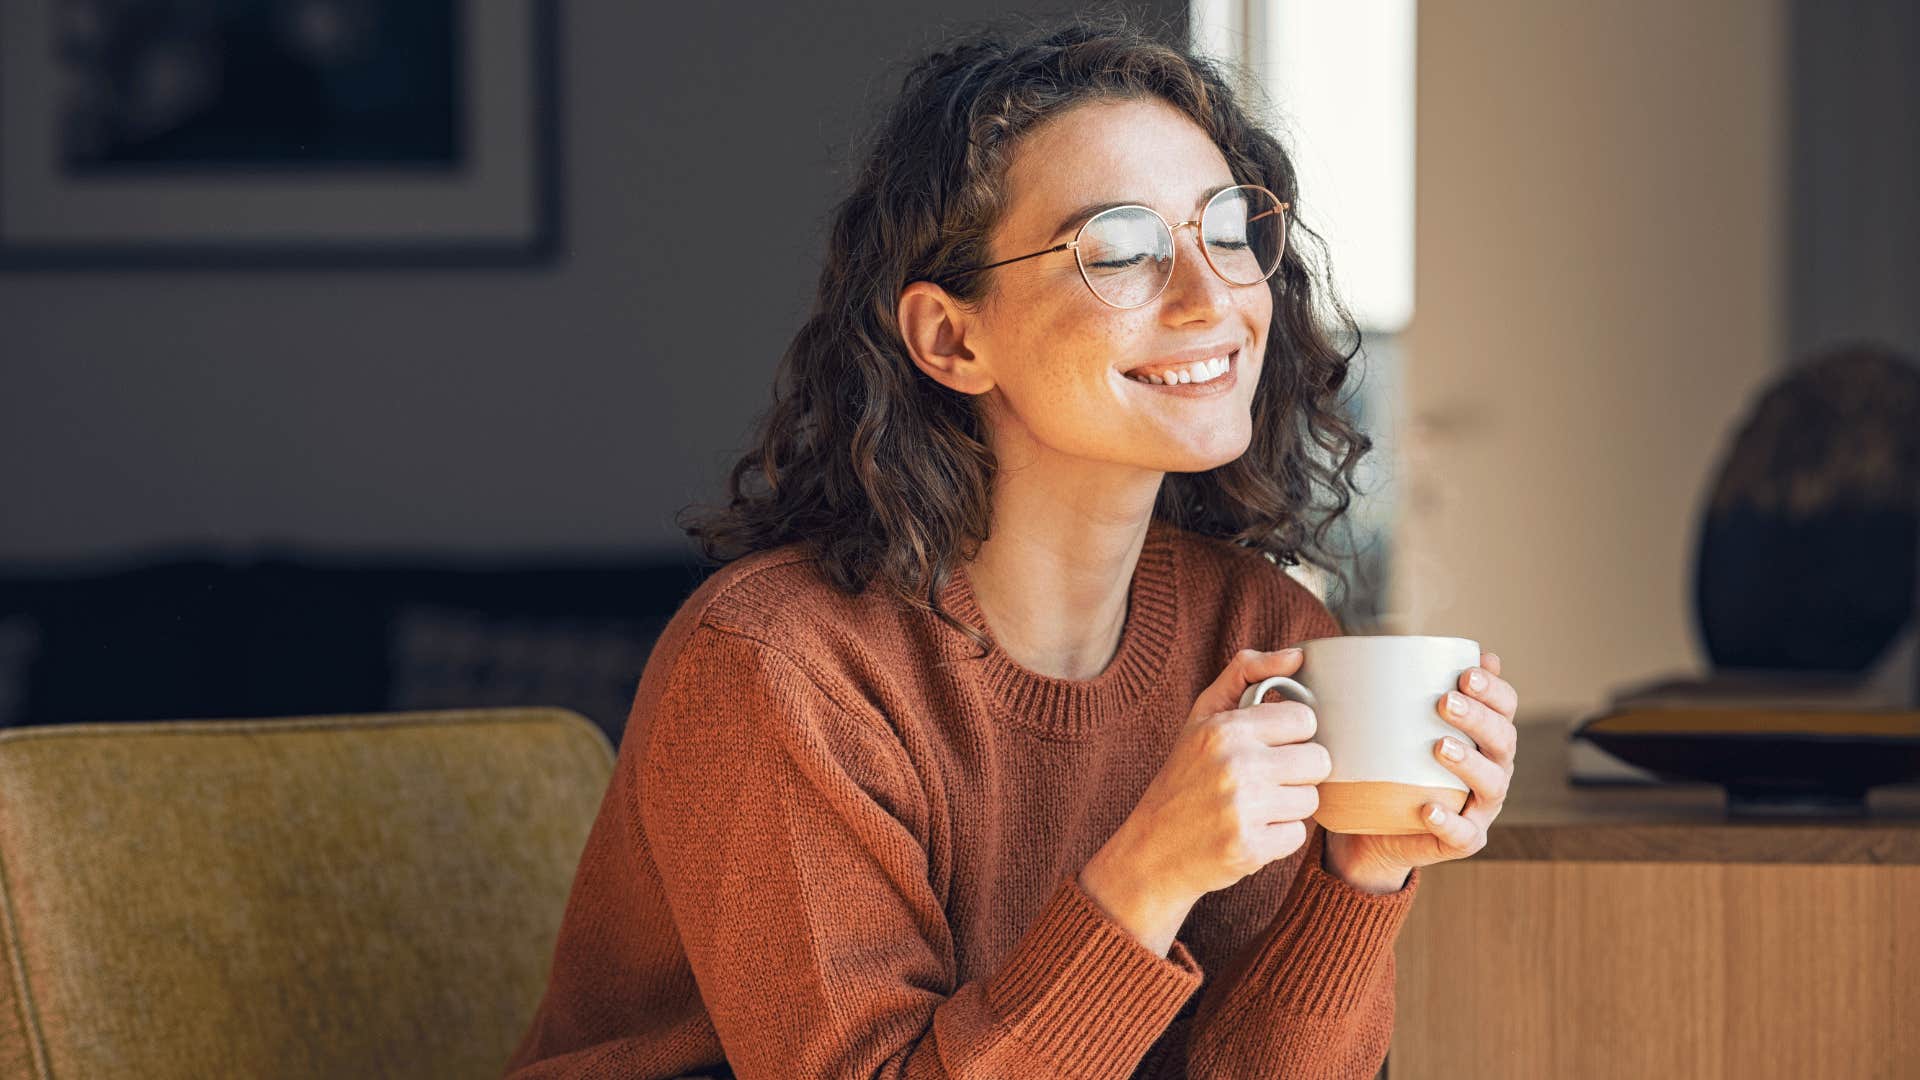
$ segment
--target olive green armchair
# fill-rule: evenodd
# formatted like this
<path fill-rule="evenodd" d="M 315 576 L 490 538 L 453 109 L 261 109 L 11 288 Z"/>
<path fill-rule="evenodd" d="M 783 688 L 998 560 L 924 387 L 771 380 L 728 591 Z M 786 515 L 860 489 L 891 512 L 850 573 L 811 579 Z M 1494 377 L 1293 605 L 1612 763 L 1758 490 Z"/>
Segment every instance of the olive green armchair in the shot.
<path fill-rule="evenodd" d="M 43 1079 L 498 1077 L 539 1002 L 573 874 L 612 772 L 614 752 L 602 731 L 577 713 L 550 707 L 232 720 L 55 725 L 0 730 L 0 1076 Z"/>

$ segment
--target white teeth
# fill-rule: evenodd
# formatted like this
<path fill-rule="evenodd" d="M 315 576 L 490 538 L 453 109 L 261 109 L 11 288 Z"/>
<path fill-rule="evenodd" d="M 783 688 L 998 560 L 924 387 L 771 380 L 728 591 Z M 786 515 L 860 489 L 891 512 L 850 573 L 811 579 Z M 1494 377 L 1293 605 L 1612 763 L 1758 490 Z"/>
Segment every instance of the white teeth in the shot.
<path fill-rule="evenodd" d="M 1229 357 L 1216 357 L 1161 374 L 1127 375 L 1127 378 L 1159 385 L 1205 383 L 1227 372 L 1230 366 Z"/>

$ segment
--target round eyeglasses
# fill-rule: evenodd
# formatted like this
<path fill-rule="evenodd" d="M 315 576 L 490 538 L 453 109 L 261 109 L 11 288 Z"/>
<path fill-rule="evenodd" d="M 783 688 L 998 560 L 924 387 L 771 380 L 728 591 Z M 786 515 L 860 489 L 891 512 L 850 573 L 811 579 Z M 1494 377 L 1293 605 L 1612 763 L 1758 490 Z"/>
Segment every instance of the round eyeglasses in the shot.
<path fill-rule="evenodd" d="M 1236 286 L 1254 285 L 1266 280 L 1278 269 L 1285 246 L 1287 204 L 1259 185 L 1237 185 L 1221 190 L 1210 198 L 1198 219 L 1170 224 L 1154 209 L 1136 204 L 1114 207 L 1095 214 L 1080 227 L 1073 241 L 969 270 L 977 272 L 1069 249 L 1074 251 L 1083 281 L 1100 301 L 1120 309 L 1139 307 L 1158 298 L 1171 280 L 1175 257 L 1174 231 L 1198 225 L 1204 259 L 1219 277 Z"/>

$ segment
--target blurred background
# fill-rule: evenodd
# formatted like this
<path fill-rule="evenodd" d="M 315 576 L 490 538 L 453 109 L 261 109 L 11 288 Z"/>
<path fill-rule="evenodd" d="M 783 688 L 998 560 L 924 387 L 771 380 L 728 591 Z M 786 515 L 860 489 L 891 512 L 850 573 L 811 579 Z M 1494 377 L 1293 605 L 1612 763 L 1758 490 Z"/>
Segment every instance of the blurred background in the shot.
<path fill-rule="evenodd" d="M 703 573 L 673 515 L 718 496 L 810 299 L 829 210 L 848 184 L 865 132 L 915 56 L 949 34 L 998 15 L 1068 12 L 1075 4 L 965 0 L 733 5 L 331 0 L 0 0 L 0 725 L 292 714 L 482 704 L 559 704 L 582 710 L 617 741 L 653 635 Z M 1191 41 L 1228 66 L 1301 156 L 1303 217 L 1327 234 L 1340 284 L 1366 329 L 1353 408 L 1380 445 L 1352 531 L 1355 588 L 1338 601 L 1349 630 L 1471 636 L 1498 653 L 1532 710 L 1585 711 L 1627 682 L 1725 664 L 1862 672 L 1894 655 L 1915 595 L 1913 356 L 1920 352 L 1920 265 L 1919 7 L 1893 0 L 1744 0 L 1315 4 L 1297 0 L 1161 0 L 1126 5 L 1170 40 Z M 1859 394 L 1783 405 L 1754 461 L 1810 461 L 1813 509 L 1866 508 L 1794 543 L 1726 555 L 1742 572 L 1703 594 L 1713 493 L 1767 392 L 1827 355 L 1855 356 Z M 1800 610 L 1739 608 L 1758 582 L 1801 582 L 1810 606 L 1842 621 L 1822 630 Z M 1818 485 L 1817 466 L 1877 461 L 1855 488 Z M 1780 517 L 1785 473 L 1762 470 L 1755 504 Z M 1846 431 L 1889 434 L 1845 452 Z M 1719 603 L 1719 644 L 1701 619 Z"/>

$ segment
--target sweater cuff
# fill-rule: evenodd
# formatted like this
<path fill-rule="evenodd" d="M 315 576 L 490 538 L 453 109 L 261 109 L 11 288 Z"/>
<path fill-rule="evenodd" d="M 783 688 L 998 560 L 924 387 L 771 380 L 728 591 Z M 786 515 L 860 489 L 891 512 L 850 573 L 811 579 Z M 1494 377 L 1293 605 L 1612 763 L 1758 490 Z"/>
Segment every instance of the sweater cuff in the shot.
<path fill-rule="evenodd" d="M 1253 966 L 1262 984 L 1276 988 L 1275 1009 L 1291 1015 L 1341 1015 L 1356 1006 L 1368 993 L 1379 966 L 1390 951 L 1415 899 L 1421 869 L 1412 869 L 1404 886 L 1394 893 L 1376 894 L 1355 887 L 1323 868 L 1322 861 L 1327 832 L 1315 829 L 1292 887 Z"/>
<path fill-rule="evenodd" d="M 1127 1076 L 1202 982 L 1202 970 L 1184 943 L 1175 938 L 1165 958 L 1154 952 L 1111 918 L 1069 875 L 1057 888 L 1045 908 L 986 987 L 986 998 L 1009 1031 L 1022 1042 L 1054 1063 L 1072 1063 L 1076 1071 L 1091 1076 Z"/>

